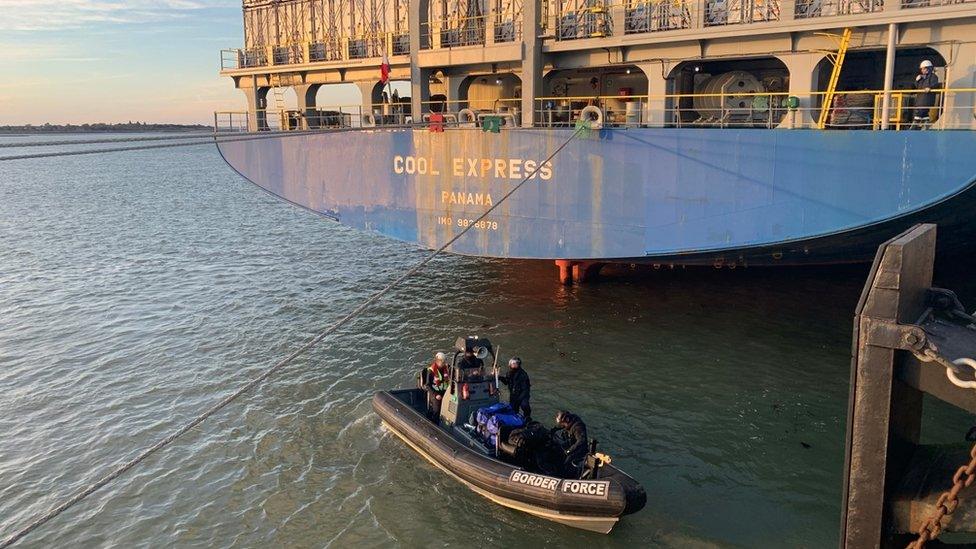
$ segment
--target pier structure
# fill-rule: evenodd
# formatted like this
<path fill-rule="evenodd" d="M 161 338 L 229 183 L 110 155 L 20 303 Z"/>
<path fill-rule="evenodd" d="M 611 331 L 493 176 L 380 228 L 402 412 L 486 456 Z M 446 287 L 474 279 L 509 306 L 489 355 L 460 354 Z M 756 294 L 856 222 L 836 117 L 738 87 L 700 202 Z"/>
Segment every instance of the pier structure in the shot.
<path fill-rule="evenodd" d="M 935 423 L 923 420 L 923 408 L 948 405 L 976 414 L 976 318 L 967 312 L 952 291 L 932 287 L 937 231 L 934 224 L 920 224 L 880 246 L 857 307 L 854 326 L 840 546 L 844 548 L 921 546 L 944 533 L 976 533 L 976 499 L 970 486 L 976 479 L 976 429 L 967 424 L 952 425 L 949 430 L 959 434 L 947 441 L 928 434 Z"/>
<path fill-rule="evenodd" d="M 247 97 L 247 112 L 218 112 L 218 126 L 249 131 L 423 123 L 426 112 L 444 111 L 452 123 L 459 113 L 475 120 L 486 113 L 502 114 L 506 126 L 569 126 L 586 106 L 598 106 L 607 125 L 615 126 L 811 128 L 822 118 L 835 127 L 899 129 L 909 125 L 913 80 L 921 60 L 931 60 L 944 87 L 931 126 L 936 129 L 973 129 L 976 85 L 976 0 L 561 0 L 244 0 L 244 47 L 222 51 L 221 69 Z M 340 106 L 327 100 L 330 85 L 355 86 L 360 101 Z M 389 80 L 409 84 L 409 93 L 396 99 L 380 81 L 380 66 L 389 63 Z M 848 27 L 851 31 L 837 79 L 832 78 L 839 38 Z M 826 96 L 830 115 L 821 117 Z"/>

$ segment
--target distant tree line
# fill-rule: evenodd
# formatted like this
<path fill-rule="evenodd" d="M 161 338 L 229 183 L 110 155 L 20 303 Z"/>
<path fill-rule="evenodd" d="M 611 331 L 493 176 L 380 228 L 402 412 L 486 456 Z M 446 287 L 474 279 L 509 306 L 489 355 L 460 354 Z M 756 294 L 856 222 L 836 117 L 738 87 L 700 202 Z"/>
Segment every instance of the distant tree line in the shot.
<path fill-rule="evenodd" d="M 21 133 L 84 133 L 107 132 L 146 132 L 169 131 L 177 132 L 184 131 L 205 131 L 212 130 L 211 126 L 195 124 L 160 124 L 129 121 L 125 123 L 116 123 L 112 124 L 104 123 L 68 124 L 53 124 L 47 123 L 40 125 L 24 125 L 16 126 L 12 125 L 0 126 L 0 134 Z"/>

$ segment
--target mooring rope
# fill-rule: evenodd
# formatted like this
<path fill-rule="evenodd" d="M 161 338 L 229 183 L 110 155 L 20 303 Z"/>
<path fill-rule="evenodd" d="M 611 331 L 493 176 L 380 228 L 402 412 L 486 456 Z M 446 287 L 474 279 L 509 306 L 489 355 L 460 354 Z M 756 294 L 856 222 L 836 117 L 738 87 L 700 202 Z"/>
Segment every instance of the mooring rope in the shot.
<path fill-rule="evenodd" d="M 257 135 L 250 135 L 243 137 L 221 137 L 221 134 L 210 134 L 204 138 L 187 138 L 187 142 L 127 147 L 88 149 L 76 151 L 67 151 L 23 154 L 19 155 L 0 156 L 0 162 L 18 160 L 108 153 L 206 145 L 216 142 L 223 143 L 309 135 L 316 134 L 397 129 L 426 128 L 428 124 L 409 124 L 405 125 L 388 125 L 376 127 L 352 128 L 334 128 L 310 130 L 294 130 L 269 132 L 262 132 Z M 139 140 L 136 138 L 131 141 Z"/>
<path fill-rule="evenodd" d="M 125 147 L 86 149 L 75 151 L 57 151 L 5 156 L 0 156 L 0 162 L 6 161 L 30 159 L 73 156 L 107 153 L 194 146 L 207 145 L 217 143 L 225 143 L 287 137 L 323 133 L 330 130 L 318 130 L 314 131 L 293 131 L 270 134 L 253 135 L 244 137 L 224 138 L 214 137 L 189 139 L 185 142 L 146 145 Z"/>
<path fill-rule="evenodd" d="M 542 167 L 548 163 L 578 136 L 589 129 L 585 126 L 578 126 L 571 136 L 542 161 L 516 185 L 483 213 L 460 232 L 404 273 L 375 293 L 354 309 L 304 344 L 292 353 L 266 370 L 236 391 L 214 405 L 176 431 L 144 450 L 134 458 L 105 475 L 86 488 L 44 514 L 37 517 L 27 525 L 0 543 L 0 549 L 9 547 L 37 528 L 49 521 L 128 471 L 162 448 L 166 446 L 286 366 L 365 311 L 374 303 L 411 277 L 483 220 L 537 174 Z"/>
<path fill-rule="evenodd" d="M 42 141 L 26 142 L 18 142 L 0 143 L 0 148 L 21 148 L 71 145 L 84 145 L 123 142 L 134 142 L 201 139 L 203 138 L 230 139 L 244 132 L 228 132 L 184 133 L 179 135 L 107 138 L 79 140 Z M 289 135 L 302 135 L 310 133 L 347 131 L 351 130 L 368 129 L 395 128 L 416 127 L 413 125 L 385 125 L 380 127 L 362 128 L 326 128 L 303 130 L 277 130 L 260 132 L 261 137 Z M 7 136 L 0 134 L 0 138 Z"/>
<path fill-rule="evenodd" d="M 81 145 L 126 142 L 155 141 L 197 138 L 214 136 L 215 132 L 187 132 L 176 135 L 141 137 L 127 137 L 107 138 L 68 140 L 46 141 L 18 142 L 12 142 L 0 143 L 0 148 L 19 148 L 52 146 L 69 145 Z M 0 134 L 0 138 L 8 136 Z"/>

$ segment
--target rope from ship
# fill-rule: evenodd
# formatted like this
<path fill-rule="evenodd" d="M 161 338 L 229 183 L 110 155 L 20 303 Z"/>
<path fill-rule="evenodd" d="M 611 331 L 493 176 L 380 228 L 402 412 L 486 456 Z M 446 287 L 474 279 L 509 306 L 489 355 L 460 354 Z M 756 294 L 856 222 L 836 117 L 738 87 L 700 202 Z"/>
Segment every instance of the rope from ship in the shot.
<path fill-rule="evenodd" d="M 4 156 L 0 156 L 0 162 L 6 161 L 30 159 L 60 157 L 121 152 L 206 145 L 217 143 L 226 143 L 288 137 L 321 133 L 329 130 L 319 130 L 315 131 L 294 131 L 256 135 L 244 137 L 222 138 L 215 136 L 190 140 L 183 142 L 145 145 L 129 147 L 99 148 L 74 151 L 61 151 Z"/>
<path fill-rule="evenodd" d="M 139 464 L 236 400 L 313 348 L 323 340 L 359 316 L 375 303 L 414 275 L 487 217 L 538 173 L 542 166 L 550 162 L 568 145 L 587 130 L 587 126 L 579 126 L 570 137 L 556 148 L 516 185 L 470 224 L 449 240 L 401 275 L 372 295 L 358 306 L 283 359 L 273 365 L 231 394 L 225 397 L 177 430 L 141 452 L 134 458 L 117 467 L 63 502 L 42 515 L 38 516 L 27 525 L 0 542 L 0 549 L 9 547 L 30 533 L 108 484 Z"/>
<path fill-rule="evenodd" d="M 153 141 L 174 140 L 196 138 L 210 137 L 214 136 L 214 132 L 208 132 L 184 133 L 180 135 L 157 136 L 147 137 L 102 138 L 97 139 L 44 141 L 1 143 L 0 148 L 20 148 L 71 145 L 80 145 L 127 142 Z"/>
<path fill-rule="evenodd" d="M 371 130 L 376 128 L 331 128 L 318 130 L 295 130 L 268 132 L 263 132 L 258 135 L 249 135 L 244 137 L 224 136 L 212 133 L 200 138 L 185 138 L 187 142 L 148 145 L 129 147 L 86 149 L 78 151 L 63 151 L 4 156 L 0 156 L 0 162 L 17 160 L 71 156 L 156 149 L 206 145 L 214 143 L 223 143 L 300 136 L 305 136 L 313 134 L 332 133 Z M 418 125 L 396 125 L 384 126 L 384 129 L 422 128 L 427 124 Z M 172 139 L 168 136 L 153 138 L 133 138 L 128 141 L 134 141 L 154 139 Z M 62 144 L 89 144 L 82 142 L 76 141 L 62 142 Z M 93 140 L 89 143 L 95 143 L 100 140 Z"/>

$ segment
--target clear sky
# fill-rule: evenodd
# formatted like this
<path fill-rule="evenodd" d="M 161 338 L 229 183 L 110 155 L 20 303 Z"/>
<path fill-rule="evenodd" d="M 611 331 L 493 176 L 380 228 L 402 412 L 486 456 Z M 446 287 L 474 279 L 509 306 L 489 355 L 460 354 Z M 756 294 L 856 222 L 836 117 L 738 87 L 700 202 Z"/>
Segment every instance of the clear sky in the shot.
<path fill-rule="evenodd" d="M 0 124 L 22 124 L 144 121 L 149 122 L 212 123 L 213 110 L 244 108 L 243 93 L 234 89 L 230 79 L 218 77 L 220 49 L 238 47 L 243 43 L 241 5 L 240 0 L 0 0 Z"/>

